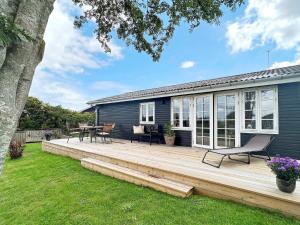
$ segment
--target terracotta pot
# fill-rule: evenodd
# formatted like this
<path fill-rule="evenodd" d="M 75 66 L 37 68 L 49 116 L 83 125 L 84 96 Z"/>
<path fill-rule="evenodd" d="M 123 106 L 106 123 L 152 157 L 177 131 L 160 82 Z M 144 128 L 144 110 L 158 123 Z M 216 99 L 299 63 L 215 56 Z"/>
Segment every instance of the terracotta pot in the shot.
<path fill-rule="evenodd" d="M 276 183 L 280 191 L 288 193 L 291 193 L 295 190 L 296 186 L 296 180 L 292 180 L 288 181 L 281 179 L 277 177 L 276 179 Z"/>
<path fill-rule="evenodd" d="M 165 141 L 166 145 L 171 146 L 173 146 L 175 142 L 175 136 L 164 136 Z"/>

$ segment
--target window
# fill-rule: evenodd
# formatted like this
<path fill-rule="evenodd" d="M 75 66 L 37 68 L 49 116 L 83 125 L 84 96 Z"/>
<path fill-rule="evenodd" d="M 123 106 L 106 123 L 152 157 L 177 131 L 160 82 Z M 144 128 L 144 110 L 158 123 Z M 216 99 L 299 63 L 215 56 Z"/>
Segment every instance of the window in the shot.
<path fill-rule="evenodd" d="M 249 132 L 274 133 L 278 133 L 278 124 L 277 117 L 278 119 L 277 106 L 278 102 L 277 101 L 277 89 L 274 87 L 265 87 L 263 88 L 255 89 L 243 92 L 243 130 Z"/>
<path fill-rule="evenodd" d="M 154 112 L 155 114 L 154 108 L 155 106 L 153 102 L 152 104 L 148 104 L 148 122 L 154 122 Z"/>
<path fill-rule="evenodd" d="M 180 113 L 181 103 L 180 99 L 174 99 L 172 103 L 173 115 L 173 126 L 176 127 L 180 127 Z"/>
<path fill-rule="evenodd" d="M 181 97 L 179 98 L 173 98 L 172 101 L 172 105 L 171 107 L 172 111 L 171 118 L 173 126 L 179 128 L 187 128 L 191 127 L 191 99 L 187 97 Z"/>
<path fill-rule="evenodd" d="M 212 121 L 213 117 L 211 114 L 211 112 L 213 108 L 211 104 L 213 101 L 213 95 L 208 95 L 204 96 L 196 96 L 195 99 L 195 124 L 196 128 L 195 131 L 195 143 L 200 146 L 210 147 L 212 144 L 212 125 L 213 125 Z"/>
<path fill-rule="evenodd" d="M 244 107 L 244 115 L 245 113 L 244 123 L 245 129 L 256 129 L 256 117 L 257 113 L 256 106 L 256 91 L 248 91 L 250 92 L 245 92 L 244 97 L 245 104 Z"/>
<path fill-rule="evenodd" d="M 190 127 L 190 100 L 187 98 L 183 98 L 182 101 L 182 113 L 183 123 L 183 127 Z"/>
<path fill-rule="evenodd" d="M 261 124 L 263 125 L 260 127 L 264 130 L 273 130 L 274 128 L 274 94 L 273 90 L 262 90 L 261 93 Z"/>
<path fill-rule="evenodd" d="M 150 102 L 148 103 L 141 103 L 140 106 L 140 123 L 143 124 L 154 124 L 155 122 L 155 104 L 154 102 Z"/>
<path fill-rule="evenodd" d="M 228 147 L 235 147 L 236 143 L 236 124 L 237 124 L 235 111 L 236 113 L 236 94 L 234 93 L 229 93 L 227 94 L 221 94 L 217 95 L 216 100 L 215 98 L 216 108 L 216 146 L 221 148 Z"/>

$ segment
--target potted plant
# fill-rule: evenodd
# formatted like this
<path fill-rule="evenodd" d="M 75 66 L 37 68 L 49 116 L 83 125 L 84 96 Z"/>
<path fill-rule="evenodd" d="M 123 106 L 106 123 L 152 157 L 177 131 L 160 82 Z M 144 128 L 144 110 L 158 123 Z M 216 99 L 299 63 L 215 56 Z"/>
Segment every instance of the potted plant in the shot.
<path fill-rule="evenodd" d="M 170 122 L 169 122 L 165 124 L 164 129 L 164 137 L 166 145 L 171 146 L 173 146 L 175 141 L 175 133 Z"/>
<path fill-rule="evenodd" d="M 296 186 L 296 182 L 298 178 L 299 180 L 300 174 L 300 165 L 298 161 L 290 158 L 288 157 L 275 157 L 267 164 L 276 175 L 276 183 L 279 189 L 280 190 L 287 193 L 291 193 L 295 190 Z"/>
<path fill-rule="evenodd" d="M 44 136 L 45 134 L 45 139 L 48 141 L 50 141 L 53 133 L 52 132 L 51 130 L 49 130 L 45 131 L 45 132 Z"/>

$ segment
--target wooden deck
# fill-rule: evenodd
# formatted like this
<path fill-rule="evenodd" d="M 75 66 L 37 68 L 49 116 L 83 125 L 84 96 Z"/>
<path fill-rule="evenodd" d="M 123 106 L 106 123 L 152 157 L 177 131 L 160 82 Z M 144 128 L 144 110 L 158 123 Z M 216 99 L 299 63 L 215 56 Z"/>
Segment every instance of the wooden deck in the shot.
<path fill-rule="evenodd" d="M 113 144 L 91 143 L 86 139 L 81 143 L 76 139 L 70 139 L 69 143 L 64 139 L 43 142 L 43 150 L 51 153 L 68 156 L 82 161 L 83 166 L 101 173 L 134 183 L 146 186 L 172 194 L 183 197 L 181 190 L 186 190 L 186 196 L 190 195 L 189 187 L 194 187 L 194 194 L 201 194 L 217 198 L 226 199 L 271 210 L 280 211 L 284 214 L 300 218 L 300 183 L 297 181 L 297 188 L 295 192 L 291 194 L 282 193 L 277 189 L 275 181 L 275 176 L 271 173 L 264 160 L 255 158 L 251 158 L 251 164 L 249 165 L 225 159 L 220 169 L 209 166 L 201 162 L 205 150 L 197 148 L 181 147 L 169 147 L 162 145 L 155 145 L 150 146 L 146 143 L 133 143 L 123 140 L 114 140 Z M 208 159 L 213 162 L 220 158 L 216 155 L 211 155 Z"/>

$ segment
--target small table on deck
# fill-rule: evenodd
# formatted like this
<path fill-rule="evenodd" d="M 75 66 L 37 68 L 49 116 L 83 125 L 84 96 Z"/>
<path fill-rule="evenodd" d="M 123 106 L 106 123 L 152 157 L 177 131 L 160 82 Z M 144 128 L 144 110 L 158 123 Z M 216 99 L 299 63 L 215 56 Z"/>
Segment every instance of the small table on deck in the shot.
<path fill-rule="evenodd" d="M 104 126 L 81 126 L 80 129 L 82 129 L 84 132 L 84 130 L 88 130 L 89 132 L 90 137 L 90 141 L 92 144 L 92 139 L 94 135 L 95 137 L 96 130 L 99 129 L 103 129 Z"/>

